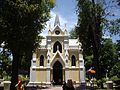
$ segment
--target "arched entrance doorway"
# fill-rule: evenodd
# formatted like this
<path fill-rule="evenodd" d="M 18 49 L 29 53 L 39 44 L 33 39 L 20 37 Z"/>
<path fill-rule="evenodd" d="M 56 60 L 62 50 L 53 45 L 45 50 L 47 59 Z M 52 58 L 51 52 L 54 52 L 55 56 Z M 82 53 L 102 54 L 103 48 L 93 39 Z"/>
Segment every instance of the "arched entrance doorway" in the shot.
<path fill-rule="evenodd" d="M 61 85 L 63 81 L 63 68 L 62 64 L 58 61 L 56 61 L 53 66 L 53 79 L 55 83 L 55 85 Z"/>

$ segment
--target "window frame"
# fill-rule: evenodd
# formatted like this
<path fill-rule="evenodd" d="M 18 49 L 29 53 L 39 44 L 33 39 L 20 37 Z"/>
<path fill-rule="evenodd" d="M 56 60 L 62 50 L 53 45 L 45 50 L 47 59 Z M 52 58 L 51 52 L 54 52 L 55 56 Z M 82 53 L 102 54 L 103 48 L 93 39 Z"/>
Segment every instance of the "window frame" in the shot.
<path fill-rule="evenodd" d="M 40 58 L 40 64 L 38 65 L 43 66 L 44 66 L 44 55 L 41 55 Z"/>
<path fill-rule="evenodd" d="M 72 55 L 71 58 L 71 66 L 76 66 L 76 59 L 75 55 Z"/>

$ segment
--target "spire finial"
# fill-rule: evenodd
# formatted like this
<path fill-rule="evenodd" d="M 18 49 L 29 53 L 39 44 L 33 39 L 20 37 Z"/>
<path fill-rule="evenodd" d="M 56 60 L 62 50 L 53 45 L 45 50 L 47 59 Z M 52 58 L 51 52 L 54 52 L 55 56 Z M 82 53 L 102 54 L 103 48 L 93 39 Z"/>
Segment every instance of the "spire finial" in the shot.
<path fill-rule="evenodd" d="M 54 26 L 59 25 L 60 27 L 60 23 L 58 14 L 56 14 Z"/>
<path fill-rule="evenodd" d="M 65 30 L 66 28 L 66 22 L 65 24 Z"/>
<path fill-rule="evenodd" d="M 49 30 L 51 30 L 51 23 L 49 23 Z"/>

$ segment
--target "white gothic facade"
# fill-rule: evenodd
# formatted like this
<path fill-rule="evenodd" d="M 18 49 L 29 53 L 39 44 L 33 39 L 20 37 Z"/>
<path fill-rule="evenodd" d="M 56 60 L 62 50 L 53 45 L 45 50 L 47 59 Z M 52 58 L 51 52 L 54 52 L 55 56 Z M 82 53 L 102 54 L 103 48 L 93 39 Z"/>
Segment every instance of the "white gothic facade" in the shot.
<path fill-rule="evenodd" d="M 47 84 L 51 84 L 51 81 L 54 81 L 56 85 L 57 84 L 62 84 L 63 81 L 67 81 L 69 79 L 73 79 L 71 80 L 77 83 L 80 83 L 81 81 L 85 81 L 85 70 L 83 57 L 82 52 L 81 43 L 77 40 L 79 39 L 69 39 L 69 36 L 67 31 L 66 24 L 64 28 L 65 29 L 61 29 L 60 24 L 59 17 L 57 14 L 55 20 L 54 25 L 54 27 L 52 28 L 49 26 L 48 34 L 45 39 L 42 39 L 40 45 L 35 52 L 34 54 L 33 52 L 33 57 L 31 61 L 30 74 L 30 83 L 39 84 L 43 83 Z"/>

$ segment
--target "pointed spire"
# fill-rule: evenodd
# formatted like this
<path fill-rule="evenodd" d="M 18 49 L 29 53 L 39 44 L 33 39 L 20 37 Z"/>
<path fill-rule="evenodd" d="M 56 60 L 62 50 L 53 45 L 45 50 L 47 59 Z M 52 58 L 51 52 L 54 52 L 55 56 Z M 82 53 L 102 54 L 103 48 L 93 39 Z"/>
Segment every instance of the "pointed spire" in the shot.
<path fill-rule="evenodd" d="M 67 27 L 66 22 L 64 27 L 65 31 Z"/>
<path fill-rule="evenodd" d="M 60 27 L 60 23 L 58 14 L 56 14 L 56 16 L 54 26 L 59 25 Z"/>
<path fill-rule="evenodd" d="M 49 30 L 51 30 L 51 22 L 49 25 Z"/>

